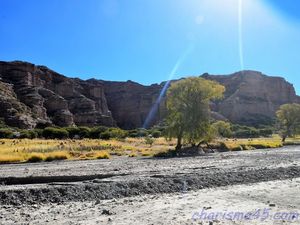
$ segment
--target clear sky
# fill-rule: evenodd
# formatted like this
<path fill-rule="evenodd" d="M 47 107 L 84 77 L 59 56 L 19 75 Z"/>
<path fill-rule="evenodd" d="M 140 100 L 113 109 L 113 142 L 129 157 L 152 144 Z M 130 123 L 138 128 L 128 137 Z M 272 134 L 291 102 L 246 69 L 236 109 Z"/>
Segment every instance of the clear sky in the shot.
<path fill-rule="evenodd" d="M 189 75 L 199 75 L 205 72 L 213 74 L 228 74 L 244 69 L 259 70 L 266 74 L 282 76 L 294 84 L 300 95 L 300 1 L 296 0 L 25 0 L 0 0 L 0 61 L 22 60 L 49 67 L 54 70 L 70 77 L 91 78 L 110 80 L 133 80 L 144 84 L 157 83 L 171 78 L 176 78 Z"/>

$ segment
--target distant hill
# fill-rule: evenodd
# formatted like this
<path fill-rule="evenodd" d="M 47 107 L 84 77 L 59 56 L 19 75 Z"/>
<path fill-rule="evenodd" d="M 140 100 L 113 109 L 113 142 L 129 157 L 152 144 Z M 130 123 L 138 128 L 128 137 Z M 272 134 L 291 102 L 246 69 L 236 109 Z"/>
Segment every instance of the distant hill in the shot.
<path fill-rule="evenodd" d="M 30 63 L 17 61 L 11 62 L 0 61 L 0 116 L 7 125 L 22 128 L 32 128 L 38 126 L 56 125 L 61 126 L 79 125 L 90 126 L 104 125 L 109 126 L 119 126 L 126 129 L 142 127 L 149 112 L 155 103 L 164 84 L 154 84 L 150 86 L 145 86 L 131 81 L 123 82 L 105 81 L 93 79 L 87 80 L 66 77 L 43 66 L 37 66 Z M 215 75 L 203 74 L 204 78 L 218 81 L 226 87 L 225 98 L 221 101 L 212 103 L 213 116 L 222 119 L 227 119 L 233 122 L 250 125 L 262 123 L 267 123 L 273 119 L 276 111 L 281 104 L 296 102 L 300 104 L 300 98 L 296 94 L 292 84 L 279 77 L 271 77 L 255 71 L 243 71 L 230 75 Z M 161 104 L 155 110 L 155 115 L 150 124 L 156 123 L 165 116 L 165 101 L 163 97 Z"/>

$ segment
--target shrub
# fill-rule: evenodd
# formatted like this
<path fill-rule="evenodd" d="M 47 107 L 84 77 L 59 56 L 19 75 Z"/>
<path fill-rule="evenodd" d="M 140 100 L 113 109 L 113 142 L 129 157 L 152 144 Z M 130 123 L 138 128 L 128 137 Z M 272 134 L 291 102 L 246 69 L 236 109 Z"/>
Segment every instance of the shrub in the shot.
<path fill-rule="evenodd" d="M 40 162 L 44 160 L 44 158 L 42 154 L 34 153 L 36 154 L 32 154 L 27 160 L 27 162 L 34 163 Z"/>
<path fill-rule="evenodd" d="M 218 121 L 214 123 L 213 122 L 212 126 L 216 131 L 219 136 L 223 137 L 228 138 L 232 136 L 231 124 L 227 122 L 223 121 Z"/>
<path fill-rule="evenodd" d="M 74 138 L 77 137 L 82 139 L 83 138 L 89 138 L 91 129 L 87 127 L 66 127 L 68 128 L 64 128 L 68 131 L 69 135 L 70 138 Z"/>
<path fill-rule="evenodd" d="M 151 133 L 152 137 L 154 138 L 158 138 L 162 136 L 162 135 L 161 131 L 157 130 L 153 130 Z"/>
<path fill-rule="evenodd" d="M 171 149 L 166 151 L 160 152 L 159 152 L 153 155 L 153 157 L 162 158 L 169 158 L 176 157 L 177 155 L 177 151 L 175 150 L 171 150 Z"/>
<path fill-rule="evenodd" d="M 8 128 L 8 127 L 5 122 L 5 119 L 2 117 L 0 117 L 0 128 Z"/>
<path fill-rule="evenodd" d="M 3 128 L 4 129 L 0 129 L 0 138 L 12 138 L 14 134 L 14 133 L 11 129 Z"/>
<path fill-rule="evenodd" d="M 137 130 L 138 134 L 138 137 L 145 137 L 149 135 L 149 132 L 145 129 L 141 129 L 143 128 Z"/>
<path fill-rule="evenodd" d="M 100 134 L 100 139 L 107 140 L 109 140 L 111 137 L 110 133 L 108 130 Z"/>
<path fill-rule="evenodd" d="M 39 129 L 38 128 L 34 129 L 35 134 L 36 132 L 37 138 L 42 138 L 43 136 L 43 129 Z"/>
<path fill-rule="evenodd" d="M 138 156 L 134 153 L 132 153 L 128 156 L 131 157 L 136 157 Z"/>
<path fill-rule="evenodd" d="M 258 130 L 256 128 L 252 127 L 243 126 L 237 125 L 235 125 L 232 127 L 233 131 L 233 136 L 237 138 L 256 138 L 260 136 L 260 134 Z"/>
<path fill-rule="evenodd" d="M 108 128 L 104 126 L 98 126 L 100 127 L 95 127 L 90 130 L 89 137 L 93 139 L 97 139 L 100 138 L 101 134 L 107 130 Z"/>
<path fill-rule="evenodd" d="M 127 137 L 128 135 L 129 134 L 125 131 L 119 128 L 109 128 L 109 129 L 100 134 L 100 138 L 103 139 L 107 140 L 111 138 L 123 139 Z"/>
<path fill-rule="evenodd" d="M 38 134 L 33 130 L 22 130 L 20 133 L 19 139 L 20 138 L 22 138 L 33 139 L 38 137 Z"/>
<path fill-rule="evenodd" d="M 129 131 L 128 132 L 128 136 L 132 138 L 134 138 L 138 137 L 138 130 L 131 130 Z"/>
<path fill-rule="evenodd" d="M 125 131 L 119 128 L 110 128 L 109 131 L 112 139 L 113 138 L 126 138 L 128 135 L 129 134 Z"/>
<path fill-rule="evenodd" d="M 99 152 L 98 152 L 95 154 L 95 158 L 98 159 L 110 159 L 110 154 L 106 151 L 101 151 Z"/>
<path fill-rule="evenodd" d="M 260 136 L 265 137 L 269 137 L 273 135 L 273 129 L 271 128 L 262 128 L 264 129 L 259 129 L 259 132 Z"/>
<path fill-rule="evenodd" d="M 88 127 L 78 127 L 79 131 L 79 134 L 78 134 L 80 138 L 89 138 L 89 136 L 91 129 Z"/>
<path fill-rule="evenodd" d="M 145 144 L 152 146 L 152 145 L 154 142 L 154 140 L 150 137 L 149 136 L 145 138 Z"/>
<path fill-rule="evenodd" d="M 69 137 L 69 134 L 67 130 L 62 128 L 48 127 L 44 129 L 42 135 L 43 133 L 43 137 L 49 139 L 65 139 Z"/>
<path fill-rule="evenodd" d="M 47 155 L 45 159 L 45 161 L 50 162 L 50 161 L 59 160 L 65 160 L 69 158 L 71 156 L 66 152 L 54 152 L 47 154 Z"/>
<path fill-rule="evenodd" d="M 149 152 L 144 152 L 143 151 L 142 156 L 148 157 L 146 156 L 150 156 L 153 155 Z"/>
<path fill-rule="evenodd" d="M 69 138 L 73 138 L 78 135 L 79 137 L 79 128 L 77 127 L 66 127 L 65 129 L 67 130 L 69 134 Z"/>

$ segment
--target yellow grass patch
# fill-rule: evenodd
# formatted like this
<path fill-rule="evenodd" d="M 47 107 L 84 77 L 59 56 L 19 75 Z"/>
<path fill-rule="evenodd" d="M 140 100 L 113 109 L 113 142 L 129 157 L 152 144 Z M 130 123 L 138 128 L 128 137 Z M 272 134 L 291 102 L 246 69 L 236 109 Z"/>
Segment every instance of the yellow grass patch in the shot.
<path fill-rule="evenodd" d="M 156 138 L 151 146 L 145 143 L 145 138 L 127 138 L 123 140 L 112 139 L 114 140 L 85 139 L 81 140 L 64 140 L 24 139 L 0 139 L 0 163 L 29 162 L 35 162 L 59 160 L 67 160 L 111 158 L 113 156 L 129 156 L 133 157 L 146 156 L 152 156 L 159 153 L 168 151 L 170 149 L 174 149 L 177 141 L 174 139 L 169 141 L 164 138 Z M 275 136 L 271 138 L 245 139 L 227 139 L 217 140 L 212 145 L 217 145 L 223 142 L 229 150 L 250 150 L 256 148 L 274 148 L 282 146 L 281 140 L 279 136 Z M 297 139 L 289 139 L 286 141 L 292 141 Z"/>

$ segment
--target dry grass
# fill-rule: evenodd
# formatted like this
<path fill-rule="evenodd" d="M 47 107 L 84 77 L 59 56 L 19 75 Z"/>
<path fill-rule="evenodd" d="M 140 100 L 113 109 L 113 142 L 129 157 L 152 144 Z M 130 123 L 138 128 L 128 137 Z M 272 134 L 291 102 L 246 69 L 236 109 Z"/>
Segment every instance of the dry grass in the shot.
<path fill-rule="evenodd" d="M 26 139 L 15 140 L 11 139 L 0 139 L 0 163 L 32 162 L 36 162 L 60 160 L 76 160 L 80 159 L 84 160 L 89 159 L 108 159 L 114 156 L 125 156 L 129 157 L 152 156 L 162 152 L 166 152 L 170 149 L 174 149 L 176 144 L 176 140 L 169 141 L 164 138 L 153 139 L 153 143 L 152 146 L 147 145 L 144 138 L 127 138 L 123 140 L 94 140 L 90 139 L 76 140 L 64 140 L 60 141 L 56 140 L 50 140 L 36 139 L 32 140 Z M 274 148 L 282 146 L 281 140 L 279 136 L 275 136 L 271 138 L 245 139 L 226 139 L 218 140 L 211 145 L 217 145 L 223 142 L 228 150 L 249 150 L 259 148 Z M 288 139 L 287 141 L 291 143 L 296 140 L 300 142 L 300 138 L 296 139 Z"/>
<path fill-rule="evenodd" d="M 274 148 L 278 148 L 283 146 L 280 138 L 275 136 L 271 138 L 266 138 L 246 139 L 237 139 L 223 140 L 219 141 L 222 142 L 226 145 L 227 149 L 233 151 L 246 150 L 261 149 Z"/>
<path fill-rule="evenodd" d="M 94 159 L 111 158 L 111 156 L 149 156 L 162 151 L 166 151 L 174 146 L 175 141 L 167 141 L 163 138 L 154 139 L 154 143 L 151 147 L 145 143 L 145 138 L 129 138 L 122 140 L 95 140 L 91 139 L 75 140 L 64 140 L 22 139 L 18 140 L 8 139 L 0 139 L 0 163 L 29 162 L 35 162 L 61 160 Z"/>
<path fill-rule="evenodd" d="M 66 160 L 72 157 L 70 155 L 67 151 L 55 151 L 57 152 L 53 152 L 47 153 L 45 155 L 45 159 L 43 160 L 50 162 L 48 161 L 62 160 Z"/>
<path fill-rule="evenodd" d="M 11 163 L 22 162 L 24 160 L 23 157 L 15 155 L 0 155 L 0 164 Z"/>
<path fill-rule="evenodd" d="M 98 151 L 100 152 L 96 152 L 94 156 L 96 159 L 110 159 L 111 156 L 110 156 L 109 152 L 105 151 Z"/>

